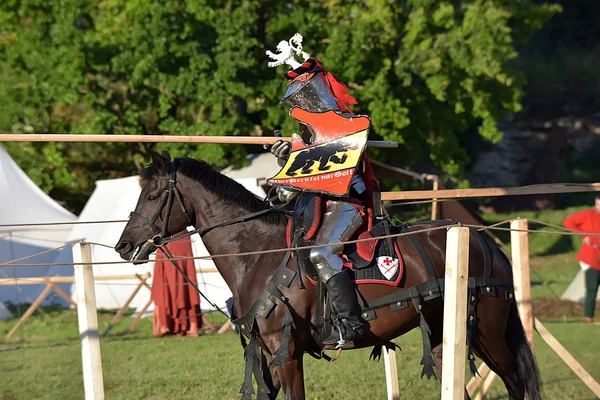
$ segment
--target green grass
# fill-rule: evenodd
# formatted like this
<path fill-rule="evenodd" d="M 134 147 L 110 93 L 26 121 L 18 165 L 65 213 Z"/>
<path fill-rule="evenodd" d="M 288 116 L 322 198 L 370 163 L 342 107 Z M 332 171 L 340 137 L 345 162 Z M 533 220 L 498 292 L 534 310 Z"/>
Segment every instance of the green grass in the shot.
<path fill-rule="evenodd" d="M 237 399 L 243 376 L 243 352 L 236 335 L 230 333 L 220 336 L 203 336 L 196 338 L 152 338 L 150 320 L 146 319 L 140 323 L 134 332 L 127 335 L 118 335 L 126 326 L 127 320 L 115 327 L 114 333 L 101 341 L 106 399 Z M 48 322 L 42 317 L 36 317 L 24 327 L 23 335 L 2 343 L 0 347 L 0 391 L 7 399 L 83 399 L 81 357 L 74 311 L 65 311 L 61 319 Z M 385 398 L 386 391 L 383 362 L 368 361 L 370 349 L 344 352 L 334 364 L 306 357 L 306 388 L 309 399 L 319 399 L 369 397 L 375 399 Z M 396 340 L 404 349 L 398 353 L 398 367 L 402 399 L 439 399 L 439 384 L 433 380 L 420 379 L 421 340 L 419 331 L 414 331 Z M 548 399 L 593 399 L 592 394 L 548 348 L 537 335 L 535 341 L 537 357 L 545 384 L 544 388 Z M 567 323 L 546 322 L 547 327 L 573 354 L 596 379 L 600 379 L 600 349 L 597 343 L 597 327 L 571 321 Z M 499 383 L 494 385 L 491 399 L 507 398 L 504 387 Z M 4 335 L 14 321 L 0 323 L 0 335 Z M 107 321 L 104 317 L 101 325 L 106 326 Z"/>
<path fill-rule="evenodd" d="M 236 335 L 229 333 L 219 336 L 203 336 L 196 338 L 153 338 L 150 318 L 143 319 L 132 333 L 122 335 L 130 319 L 126 318 L 114 328 L 109 336 L 101 340 L 106 399 L 238 399 L 244 371 L 243 350 Z M 0 321 L 0 399 L 83 399 L 81 360 L 76 312 L 72 310 L 50 310 L 48 317 L 37 312 L 11 340 L 3 339 L 16 320 Z M 307 399 L 387 398 L 383 362 L 368 361 L 370 349 L 343 352 L 338 362 L 330 363 L 305 357 Z M 562 293 L 579 268 L 575 258 L 580 238 L 569 238 L 570 244 L 559 236 L 531 234 L 530 241 L 532 273 L 532 295 L 534 299 L 551 298 Z M 571 316 L 544 321 L 546 326 L 596 380 L 600 380 L 600 347 L 597 340 L 599 326 L 582 324 L 580 316 Z M 439 399 L 440 387 L 437 381 L 420 379 L 422 348 L 420 332 L 416 330 L 395 340 L 404 350 L 397 353 L 401 396 L 402 400 L 417 399 Z M 595 399 L 594 395 L 547 346 L 536 333 L 535 348 L 547 399 Z M 559 224 L 566 215 L 578 209 L 569 209 L 564 211 L 486 216 L 491 223 L 518 216 L 533 218 Z M 493 387 L 489 399 L 507 399 L 504 386 L 498 381 Z M 100 313 L 100 331 L 107 326 L 112 316 L 108 313 Z M 217 324 L 223 321 L 217 315 L 211 315 Z"/>

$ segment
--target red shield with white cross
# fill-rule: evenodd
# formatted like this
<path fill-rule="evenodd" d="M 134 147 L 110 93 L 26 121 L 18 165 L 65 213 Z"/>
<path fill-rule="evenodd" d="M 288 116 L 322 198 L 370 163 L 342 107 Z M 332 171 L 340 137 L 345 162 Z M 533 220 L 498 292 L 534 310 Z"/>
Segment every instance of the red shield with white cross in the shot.
<path fill-rule="evenodd" d="M 399 264 L 398 259 L 387 256 L 383 256 L 381 257 L 377 257 L 376 259 L 379 270 L 386 279 L 391 280 L 398 270 Z"/>

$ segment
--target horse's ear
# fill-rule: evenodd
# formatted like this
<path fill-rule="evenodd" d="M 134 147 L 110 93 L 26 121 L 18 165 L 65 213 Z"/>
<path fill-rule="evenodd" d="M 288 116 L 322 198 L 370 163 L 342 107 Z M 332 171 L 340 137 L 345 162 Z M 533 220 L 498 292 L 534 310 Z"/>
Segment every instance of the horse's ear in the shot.
<path fill-rule="evenodd" d="M 165 150 L 163 150 L 161 154 L 167 161 L 171 161 L 171 157 L 169 153 Z"/>
<path fill-rule="evenodd" d="M 152 159 L 152 164 L 159 170 L 166 170 L 166 166 L 167 160 L 161 155 L 153 151 L 149 151 Z"/>

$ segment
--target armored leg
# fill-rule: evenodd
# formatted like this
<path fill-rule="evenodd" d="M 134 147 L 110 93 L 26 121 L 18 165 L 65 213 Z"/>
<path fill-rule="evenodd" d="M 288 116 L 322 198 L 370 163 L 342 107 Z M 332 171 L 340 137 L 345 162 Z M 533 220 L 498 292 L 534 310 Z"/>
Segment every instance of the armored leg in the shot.
<path fill-rule="evenodd" d="M 348 273 L 343 270 L 343 262 L 339 254 L 343 249 L 343 244 L 336 244 L 331 246 L 312 249 L 310 255 L 310 259 L 316 269 L 320 279 L 326 285 L 328 294 L 339 321 L 339 334 L 334 334 L 325 340 L 325 344 L 338 344 L 343 345 L 344 340 L 353 341 L 361 338 L 364 334 L 360 315 L 361 311 Z M 349 239 L 362 223 L 362 218 L 358 210 L 350 203 L 335 200 L 328 205 L 318 234 L 315 240 L 315 244 L 330 244 L 343 242 Z"/>

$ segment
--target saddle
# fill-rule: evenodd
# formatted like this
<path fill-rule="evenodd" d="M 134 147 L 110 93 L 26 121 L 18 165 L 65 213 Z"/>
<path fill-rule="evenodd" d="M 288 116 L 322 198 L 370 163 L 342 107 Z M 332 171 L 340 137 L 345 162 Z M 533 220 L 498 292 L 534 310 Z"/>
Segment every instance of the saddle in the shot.
<path fill-rule="evenodd" d="M 370 230 L 359 230 L 350 241 L 360 240 L 356 243 L 350 243 L 345 246 L 344 252 L 341 256 L 344 261 L 344 267 L 349 270 L 352 279 L 357 285 L 364 284 L 380 284 L 398 286 L 401 282 L 404 275 L 404 262 L 396 241 L 386 236 L 400 232 L 397 228 L 392 226 L 389 220 L 385 218 L 380 221 Z M 313 245 L 313 239 L 306 239 L 307 227 L 300 221 L 290 218 L 288 222 L 288 229 L 287 238 L 289 247 L 301 247 Z M 318 280 L 317 273 L 308 257 L 310 250 L 306 249 L 301 249 L 293 251 L 297 256 L 296 262 L 301 270 L 306 273 L 311 283 L 316 285 Z"/>

